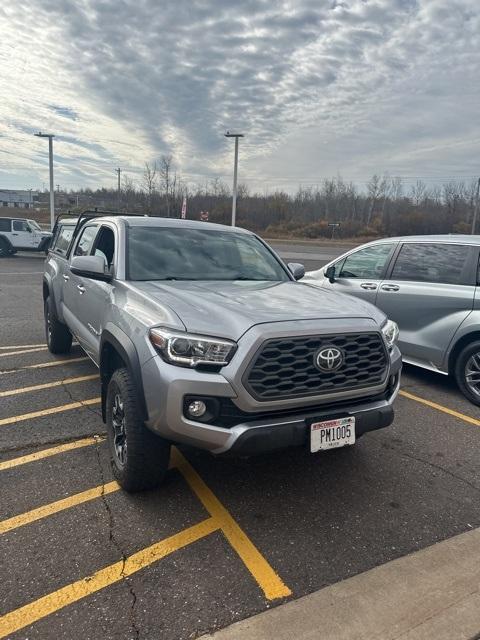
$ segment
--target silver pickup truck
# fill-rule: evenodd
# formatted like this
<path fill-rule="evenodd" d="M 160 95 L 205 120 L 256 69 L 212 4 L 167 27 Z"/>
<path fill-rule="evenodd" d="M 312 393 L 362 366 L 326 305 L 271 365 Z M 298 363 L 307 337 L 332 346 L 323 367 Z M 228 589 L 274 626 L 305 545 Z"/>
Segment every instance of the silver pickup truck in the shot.
<path fill-rule="evenodd" d="M 218 454 L 251 455 L 292 446 L 306 447 L 311 453 L 352 444 L 365 432 L 388 426 L 393 420 L 392 405 L 400 385 L 401 357 L 396 344 L 399 329 L 370 303 L 298 282 L 305 272 L 301 264 L 285 264 L 261 239 L 249 231 L 201 222 L 120 215 L 91 214 L 57 220 L 43 279 L 46 333 L 51 353 L 66 353 L 74 336 L 100 370 L 102 407 L 114 475 L 123 488 L 131 492 L 159 485 L 167 471 L 171 443 L 187 444 Z"/>

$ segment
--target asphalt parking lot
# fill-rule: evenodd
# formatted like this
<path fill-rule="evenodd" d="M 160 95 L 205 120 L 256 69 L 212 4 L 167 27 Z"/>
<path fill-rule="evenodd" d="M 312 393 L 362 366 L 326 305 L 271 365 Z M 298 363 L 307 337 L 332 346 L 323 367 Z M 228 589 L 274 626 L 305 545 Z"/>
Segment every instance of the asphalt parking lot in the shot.
<path fill-rule="evenodd" d="M 43 257 L 20 255 L 0 261 L 0 616 L 0 638 L 110 639 L 117 638 L 190 639 L 357 574 L 480 525 L 480 420 L 478 408 L 463 398 L 449 379 L 407 366 L 404 370 L 402 392 L 396 403 L 396 421 L 390 428 L 364 436 L 355 447 L 314 455 L 300 449 L 252 459 L 219 459 L 185 448 L 174 453 L 167 481 L 160 490 L 139 495 L 126 495 L 112 482 L 98 402 L 99 388 L 96 368 L 76 346 L 68 356 L 54 357 L 44 347 L 41 285 Z M 277 247 L 288 261 L 307 262 L 308 269 L 319 266 L 344 247 L 319 249 L 281 243 Z"/>

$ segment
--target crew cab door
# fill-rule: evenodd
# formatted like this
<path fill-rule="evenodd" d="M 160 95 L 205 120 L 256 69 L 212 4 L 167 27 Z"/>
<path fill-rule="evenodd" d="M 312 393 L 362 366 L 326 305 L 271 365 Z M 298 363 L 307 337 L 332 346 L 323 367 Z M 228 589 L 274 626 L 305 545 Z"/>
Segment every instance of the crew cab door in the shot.
<path fill-rule="evenodd" d="M 11 244 L 17 249 L 34 249 L 39 243 L 35 244 L 35 238 L 31 228 L 26 220 L 18 219 L 12 219 L 12 231 L 10 239 Z"/>
<path fill-rule="evenodd" d="M 76 327 L 76 335 L 81 345 L 87 353 L 95 362 L 99 363 L 99 354 L 100 340 L 106 316 L 110 306 L 113 287 L 110 283 L 85 277 L 77 276 L 70 272 L 71 284 L 70 293 L 74 299 L 72 302 L 74 310 Z M 106 224 L 99 226 L 87 225 L 74 250 L 74 255 L 94 255 L 101 256 L 105 262 L 105 268 L 113 274 L 116 270 L 114 265 L 116 240 L 113 227 Z"/>
<path fill-rule="evenodd" d="M 335 280 L 332 284 L 326 278 L 322 286 L 333 291 L 354 295 L 375 304 L 379 285 L 387 270 L 392 255 L 396 246 L 395 242 L 386 242 L 364 247 L 341 258 L 335 263 Z"/>
<path fill-rule="evenodd" d="M 88 298 L 83 297 L 86 291 L 85 278 L 75 275 L 68 268 L 63 275 L 64 280 L 63 289 L 63 316 L 66 323 L 84 350 L 90 355 L 92 350 L 91 340 L 86 325 L 81 318 L 85 318 L 88 314 L 88 310 L 84 307 L 88 306 Z M 70 259 L 76 256 L 90 255 L 99 228 L 98 224 L 91 223 L 84 226 L 70 254 Z"/>
<path fill-rule="evenodd" d="M 472 246 L 450 243 L 420 242 L 405 242 L 401 246 L 387 277 L 381 282 L 377 297 L 376 305 L 400 326 L 399 347 L 406 360 L 415 363 L 442 368 L 446 352 L 457 330 L 473 309 L 474 302 L 478 256 L 478 249 Z"/>

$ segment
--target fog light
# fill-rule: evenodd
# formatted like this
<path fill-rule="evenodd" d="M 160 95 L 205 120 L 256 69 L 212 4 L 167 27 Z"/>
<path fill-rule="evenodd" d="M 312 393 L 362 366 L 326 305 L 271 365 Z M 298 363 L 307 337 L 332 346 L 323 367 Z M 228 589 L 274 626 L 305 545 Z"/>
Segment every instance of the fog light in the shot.
<path fill-rule="evenodd" d="M 206 413 L 207 409 L 205 402 L 198 400 L 194 400 L 188 404 L 188 413 L 193 417 L 200 418 Z"/>

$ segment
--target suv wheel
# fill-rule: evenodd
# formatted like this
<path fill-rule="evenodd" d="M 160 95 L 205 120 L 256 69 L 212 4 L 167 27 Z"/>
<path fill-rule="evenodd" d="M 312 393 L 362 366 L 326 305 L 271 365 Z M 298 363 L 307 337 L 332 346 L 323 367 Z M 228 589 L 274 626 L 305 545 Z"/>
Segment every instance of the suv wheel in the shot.
<path fill-rule="evenodd" d="M 45 331 L 47 344 L 49 351 L 54 354 L 63 354 L 69 352 L 72 344 L 72 335 L 66 326 L 57 319 L 53 311 L 50 296 L 45 300 L 44 305 Z"/>
<path fill-rule="evenodd" d="M 480 340 L 469 344 L 459 353 L 455 367 L 455 377 L 458 385 L 463 394 L 472 402 L 477 405 L 480 405 Z"/>
<path fill-rule="evenodd" d="M 114 372 L 108 386 L 106 402 L 106 413 L 107 435 L 113 475 L 122 488 L 130 492 L 140 491 L 156 487 L 162 483 L 168 469 L 170 454 L 170 442 L 156 435 L 147 428 L 139 417 L 137 403 L 136 388 L 127 369 L 122 367 Z"/>
<path fill-rule="evenodd" d="M 10 255 L 13 253 L 10 248 L 8 243 L 7 242 L 4 238 L 0 238 L 0 257 L 5 257 Z"/>

